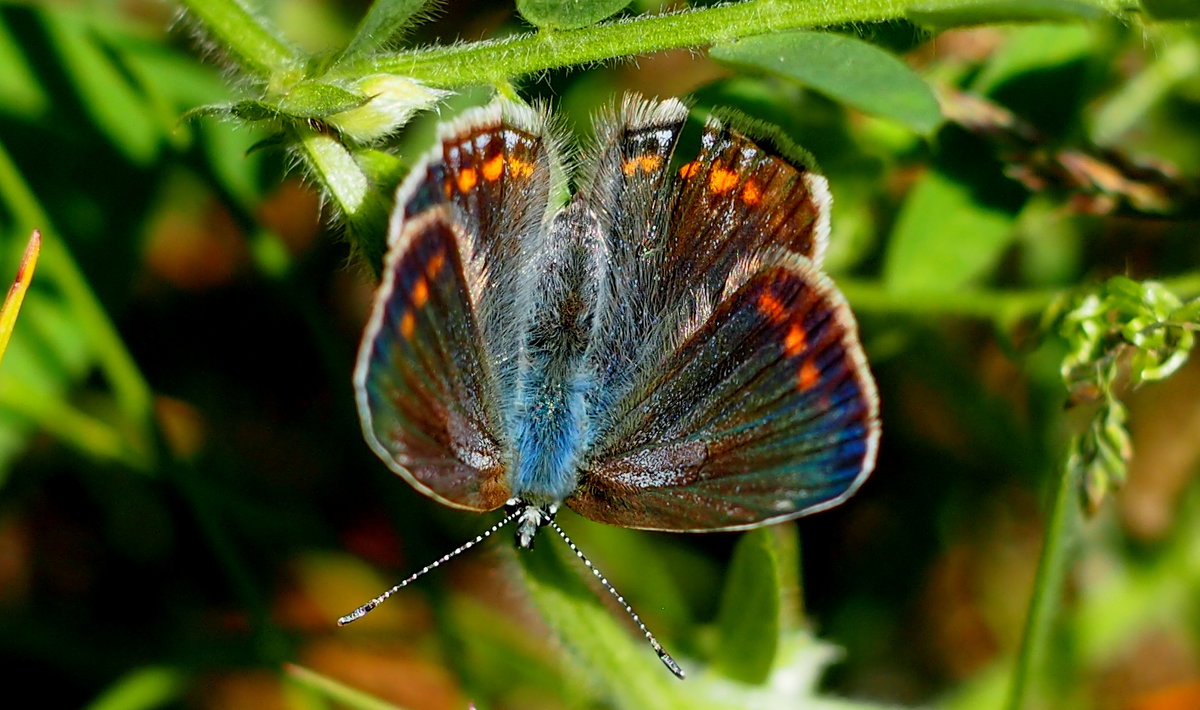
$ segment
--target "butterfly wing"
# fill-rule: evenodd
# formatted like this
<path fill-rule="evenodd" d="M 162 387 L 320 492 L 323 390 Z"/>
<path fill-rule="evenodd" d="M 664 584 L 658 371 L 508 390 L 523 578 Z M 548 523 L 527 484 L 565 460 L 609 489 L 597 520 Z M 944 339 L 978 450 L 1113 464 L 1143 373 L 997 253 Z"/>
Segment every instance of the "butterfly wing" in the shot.
<path fill-rule="evenodd" d="M 838 291 L 816 267 L 827 239 L 829 199 L 824 179 L 769 145 L 762 145 L 718 122 L 711 120 L 705 129 L 700 155 L 673 175 L 672 194 L 659 248 L 641 250 L 658 275 L 639 303 L 655 316 L 627 327 L 636 355 L 619 362 L 623 374 L 606 380 L 614 386 L 595 400 L 604 404 L 593 411 L 594 434 L 569 506 L 590 518 L 622 526 L 669 530 L 737 529 L 790 518 L 834 505 L 852 493 L 872 469 L 879 435 L 877 394 L 858 341 L 856 324 Z M 623 323 L 621 312 L 607 317 Z"/>
<path fill-rule="evenodd" d="M 744 528 L 794 517 L 835 505 L 855 491 L 873 468 L 879 433 L 877 394 L 860 348 L 852 315 L 831 282 L 802 257 L 781 252 L 728 293 L 710 315 L 659 364 L 657 377 L 619 403 L 618 427 L 590 451 L 576 491 L 566 504 L 594 520 L 630 527 L 690 531 Z"/>
<path fill-rule="evenodd" d="M 383 277 L 363 339 L 354 379 L 359 410 L 367 442 L 389 467 L 422 492 L 449 506 L 490 511 L 508 500 L 511 441 L 508 420 L 517 365 L 523 308 L 522 282 L 516 277 L 540 239 L 547 211 L 554 152 L 544 132 L 544 120 L 533 111 L 496 103 L 444 128 L 438 146 L 416 167 L 400 188 L 389 231 L 389 249 Z"/>

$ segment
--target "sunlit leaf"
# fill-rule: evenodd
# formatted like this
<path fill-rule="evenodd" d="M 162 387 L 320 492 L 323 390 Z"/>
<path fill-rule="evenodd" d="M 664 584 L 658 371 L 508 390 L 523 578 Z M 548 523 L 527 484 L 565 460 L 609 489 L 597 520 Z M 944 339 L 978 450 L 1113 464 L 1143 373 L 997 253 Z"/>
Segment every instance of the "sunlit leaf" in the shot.
<path fill-rule="evenodd" d="M 616 13 L 629 4 L 630 0 L 516 0 L 517 7 L 522 16 L 532 24 L 545 29 L 558 30 L 575 29 L 594 24 Z"/>
<path fill-rule="evenodd" d="M 990 93 L 998 87 L 1024 74 L 1061 66 L 1082 60 L 1096 41 L 1094 34 L 1088 27 L 1077 25 L 1036 25 L 1017 28 L 1008 35 L 1007 40 L 989 59 L 980 72 L 970 84 L 970 90 L 979 93 Z"/>
<path fill-rule="evenodd" d="M 1032 22 L 1049 22 L 1079 20 L 1092 20 L 1105 16 L 1105 11 L 1096 5 L 1072 0 L 985 0 L 952 5 L 910 6 L 906 12 L 908 19 L 917 24 L 939 30 L 952 27 L 993 23 Z"/>
<path fill-rule="evenodd" d="M 854 38 L 831 33 L 797 31 L 757 36 L 713 47 L 709 54 L 719 62 L 745 70 L 759 72 L 795 81 L 862 111 L 897 121 L 922 134 L 931 134 L 943 120 L 937 101 L 927 84 L 897 57 L 875 46 Z"/>
<path fill-rule="evenodd" d="M 974 197 L 970 186 L 940 171 L 933 170 L 927 173 L 907 197 L 893 230 L 884 268 L 884 280 L 888 289 L 898 293 L 927 292 L 954 293 L 982 276 L 995 266 L 1001 254 L 1014 238 L 1014 215 L 982 204 Z"/>

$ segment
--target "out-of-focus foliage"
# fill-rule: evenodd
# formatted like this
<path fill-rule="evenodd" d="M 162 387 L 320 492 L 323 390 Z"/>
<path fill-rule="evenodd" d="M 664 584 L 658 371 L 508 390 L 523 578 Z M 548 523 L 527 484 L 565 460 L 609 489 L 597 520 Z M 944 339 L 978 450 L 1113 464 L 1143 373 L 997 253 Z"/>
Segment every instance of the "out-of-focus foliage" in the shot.
<path fill-rule="evenodd" d="M 881 22 L 860 3 L 753 2 L 647 21 L 658 2 L 450 2 L 440 9 L 419 2 L 187 0 L 188 13 L 165 3 L 0 3 L 0 274 L 14 274 L 32 228 L 43 231 L 42 255 L 0 368 L 0 660 L 11 683 L 44 707 L 141 708 L 753 708 L 994 707 L 1009 707 L 1150 710 L 1200 707 L 1200 363 L 1191 357 L 1200 287 L 1200 41 L 1193 2 L 916 1 Z M 610 528 L 564 513 L 559 520 L 689 673 L 677 682 L 569 550 L 550 537 L 518 561 L 507 540 L 492 540 L 403 591 L 358 624 L 337 629 L 335 619 L 494 522 L 437 506 L 388 473 L 363 444 L 348 382 L 394 186 L 430 143 L 436 123 L 499 92 L 554 105 L 567 129 L 581 132 L 625 91 L 688 97 L 697 120 L 723 106 L 773 124 L 815 156 L 834 192 L 834 227 L 827 265 L 855 311 L 881 392 L 885 433 L 877 472 L 847 504 L 795 524 L 738 535 L 671 536 Z"/>

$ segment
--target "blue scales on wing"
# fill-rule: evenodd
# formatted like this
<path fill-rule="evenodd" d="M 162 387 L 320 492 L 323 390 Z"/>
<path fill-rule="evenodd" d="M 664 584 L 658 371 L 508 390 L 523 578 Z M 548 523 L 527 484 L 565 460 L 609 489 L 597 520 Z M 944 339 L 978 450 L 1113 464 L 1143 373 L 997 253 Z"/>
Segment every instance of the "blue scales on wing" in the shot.
<path fill-rule="evenodd" d="M 734 529 L 790 518 L 830 506 L 852 493 L 873 467 L 879 431 L 876 392 L 859 345 L 855 321 L 834 286 L 818 270 L 828 233 L 829 195 L 824 181 L 805 161 L 773 141 L 758 142 L 720 121 L 711 120 L 704 129 L 699 156 L 671 171 L 629 170 L 628 141 L 614 138 L 594 175 L 610 177 L 616 188 L 661 206 L 660 210 L 631 209 L 635 215 L 654 214 L 647 233 L 632 232 L 611 220 L 612 279 L 623 279 L 626 272 L 641 274 L 640 288 L 604 297 L 597 317 L 613 325 L 592 351 L 601 386 L 593 393 L 588 447 L 569 506 L 589 518 L 624 526 L 670 530 Z M 624 130 L 645 134 L 646 117 L 684 117 L 664 104 L 625 107 Z"/>
<path fill-rule="evenodd" d="M 697 531 L 749 527 L 830 507 L 851 494 L 872 469 L 879 430 L 875 389 L 865 365 L 849 310 L 830 282 L 803 257 L 781 253 L 770 264 L 749 275 L 724 296 L 708 318 L 658 364 L 655 376 L 618 402 L 616 435 L 597 442 L 589 451 L 576 491 L 566 502 L 579 513 L 602 522 L 649 529 Z"/>
<path fill-rule="evenodd" d="M 545 135 L 545 119 L 535 111 L 495 103 L 443 128 L 438 145 L 416 166 L 399 190 L 389 233 L 389 249 L 380 290 L 364 338 L 355 375 L 356 395 L 367 442 L 391 468 L 422 492 L 450 506 L 491 511 L 509 499 L 513 444 L 511 429 L 522 340 L 527 286 L 517 277 L 540 246 L 551 188 L 553 149 Z"/>

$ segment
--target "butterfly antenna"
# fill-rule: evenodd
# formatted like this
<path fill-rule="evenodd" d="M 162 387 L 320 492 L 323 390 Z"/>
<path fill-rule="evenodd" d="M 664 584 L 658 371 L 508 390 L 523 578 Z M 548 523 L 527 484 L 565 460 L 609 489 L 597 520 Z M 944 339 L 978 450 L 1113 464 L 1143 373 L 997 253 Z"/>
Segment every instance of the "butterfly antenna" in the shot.
<path fill-rule="evenodd" d="M 463 552 L 478 544 L 518 517 L 522 511 L 518 510 L 511 513 L 484 532 L 445 555 L 434 561 L 382 594 L 359 607 L 352 612 L 338 619 L 338 626 L 344 626 L 363 617 L 392 595 L 422 576 Z"/>
<path fill-rule="evenodd" d="M 572 541 L 565 532 L 552 518 L 548 523 L 560 536 L 574 553 L 624 609 L 627 614 L 642 632 L 649 643 L 660 659 L 673 674 L 681 680 L 685 679 L 685 673 L 675 660 L 662 646 L 648 629 L 637 614 L 623 597 Z"/>

